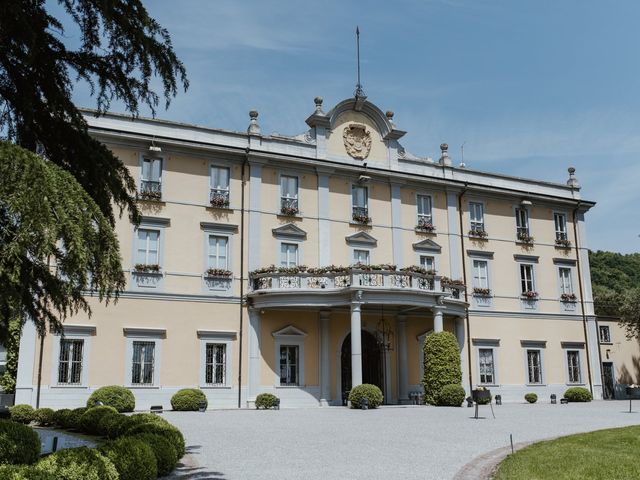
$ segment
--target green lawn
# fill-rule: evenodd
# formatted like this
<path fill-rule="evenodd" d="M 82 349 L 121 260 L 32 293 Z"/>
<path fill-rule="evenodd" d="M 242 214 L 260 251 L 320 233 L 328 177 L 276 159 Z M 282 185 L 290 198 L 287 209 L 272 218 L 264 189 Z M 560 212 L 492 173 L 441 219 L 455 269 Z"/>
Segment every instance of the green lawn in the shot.
<path fill-rule="evenodd" d="M 568 436 L 554 440 L 537 443 L 525 448 L 506 458 L 499 467 L 494 480 L 519 479 L 527 480 L 546 479 L 562 480 L 571 479 L 597 479 L 618 480 L 640 479 L 640 426 L 631 426 Z"/>

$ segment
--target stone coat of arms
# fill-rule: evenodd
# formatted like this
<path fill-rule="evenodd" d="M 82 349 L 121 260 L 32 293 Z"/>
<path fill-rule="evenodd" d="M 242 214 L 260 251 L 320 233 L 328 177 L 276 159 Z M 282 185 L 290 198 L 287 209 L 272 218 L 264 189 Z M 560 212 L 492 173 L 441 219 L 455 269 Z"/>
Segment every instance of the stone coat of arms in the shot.
<path fill-rule="evenodd" d="M 359 124 L 352 124 L 345 127 L 343 131 L 343 139 L 346 151 L 352 157 L 358 159 L 366 159 L 370 153 L 372 141 L 370 132 L 367 130 L 365 125 Z"/>

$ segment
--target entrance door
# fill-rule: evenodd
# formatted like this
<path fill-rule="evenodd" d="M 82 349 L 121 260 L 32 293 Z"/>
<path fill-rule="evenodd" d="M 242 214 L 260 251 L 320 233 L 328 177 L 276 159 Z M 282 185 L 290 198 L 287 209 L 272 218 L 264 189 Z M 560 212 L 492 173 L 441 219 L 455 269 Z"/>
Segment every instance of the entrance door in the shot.
<path fill-rule="evenodd" d="M 374 336 L 369 332 L 362 330 L 361 333 L 362 357 L 362 369 L 363 383 L 372 384 L 378 386 L 383 392 L 383 379 L 381 351 Z M 341 378 L 343 397 L 343 404 L 346 400 L 345 394 L 351 389 L 352 382 L 351 361 L 351 334 L 348 334 L 343 343 L 341 351 Z"/>
<path fill-rule="evenodd" d="M 602 366 L 603 368 L 604 392 L 604 399 L 612 399 L 615 397 L 615 393 L 614 387 L 615 383 L 613 367 L 613 362 L 603 362 Z"/>

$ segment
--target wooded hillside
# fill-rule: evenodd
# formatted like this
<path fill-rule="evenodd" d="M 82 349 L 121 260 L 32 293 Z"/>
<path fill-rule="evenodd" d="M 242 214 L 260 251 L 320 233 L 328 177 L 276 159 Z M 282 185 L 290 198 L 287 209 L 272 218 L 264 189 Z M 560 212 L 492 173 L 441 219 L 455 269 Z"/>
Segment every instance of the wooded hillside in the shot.
<path fill-rule="evenodd" d="M 591 277 L 594 294 L 595 309 L 598 315 L 615 316 L 620 316 L 620 306 L 623 302 L 624 294 L 635 288 L 640 288 L 640 253 L 628 254 L 623 254 L 605 251 L 589 251 L 591 271 Z"/>

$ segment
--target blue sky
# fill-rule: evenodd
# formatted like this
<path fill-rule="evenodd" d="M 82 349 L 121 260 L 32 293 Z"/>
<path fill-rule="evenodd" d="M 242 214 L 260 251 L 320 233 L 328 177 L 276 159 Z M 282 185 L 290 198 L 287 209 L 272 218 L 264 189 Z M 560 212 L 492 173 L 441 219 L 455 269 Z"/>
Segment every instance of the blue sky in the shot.
<path fill-rule="evenodd" d="M 621 0 L 614 2 L 583 0 L 445 0 L 353 2 L 326 0 L 322 2 L 265 1 L 160 0 L 146 3 L 151 15 L 170 31 L 175 48 L 185 64 L 191 84 L 189 91 L 181 94 L 158 117 L 227 129 L 246 130 L 249 110 L 256 107 L 263 133 L 300 134 L 305 128 L 304 119 L 313 111 L 313 97 L 323 96 L 325 109 L 353 94 L 355 83 L 355 25 L 361 26 L 362 83 L 369 100 L 384 110 L 394 110 L 396 126 L 408 132 L 402 143 L 416 155 L 437 157 L 440 143 L 446 140 L 456 163 L 460 158 L 460 146 L 464 143 L 465 164 L 473 168 L 564 183 L 568 166 L 575 166 L 584 197 L 599 203 L 587 216 L 589 248 L 628 252 L 640 251 L 640 224 L 637 205 L 639 199 L 640 107 L 640 2 Z M 82 88 L 75 97 L 80 105 L 94 106 Z"/>

